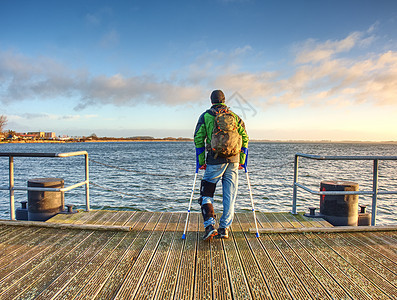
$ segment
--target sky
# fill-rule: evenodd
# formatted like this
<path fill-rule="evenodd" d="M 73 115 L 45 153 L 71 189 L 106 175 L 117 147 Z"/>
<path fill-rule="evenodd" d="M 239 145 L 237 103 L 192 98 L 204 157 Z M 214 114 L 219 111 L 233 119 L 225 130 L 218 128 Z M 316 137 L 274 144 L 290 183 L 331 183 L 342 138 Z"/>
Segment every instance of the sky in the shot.
<path fill-rule="evenodd" d="M 226 96 L 226 104 L 243 119 L 251 139 L 282 140 L 310 140 L 397 141 L 397 1 L 393 0 L 328 0 L 256 0 L 114 1 L 92 0 L 44 1 L 0 0 L 0 115 L 6 115 L 8 120 L 6 128 L 17 132 L 52 131 L 58 135 L 87 136 L 94 133 L 98 136 L 128 137 L 146 135 L 157 137 L 192 137 L 199 115 L 210 107 L 210 93 L 216 89 L 222 89 Z"/>

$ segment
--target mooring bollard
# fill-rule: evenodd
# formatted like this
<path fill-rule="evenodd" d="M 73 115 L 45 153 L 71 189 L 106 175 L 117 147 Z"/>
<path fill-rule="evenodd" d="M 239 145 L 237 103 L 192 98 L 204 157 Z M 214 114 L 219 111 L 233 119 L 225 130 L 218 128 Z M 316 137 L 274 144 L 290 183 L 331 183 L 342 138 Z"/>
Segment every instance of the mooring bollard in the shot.
<path fill-rule="evenodd" d="M 359 213 L 358 214 L 358 226 L 370 226 L 371 224 L 371 214 L 366 212 L 366 205 L 359 205 L 360 209 Z"/>
<path fill-rule="evenodd" d="M 358 195 L 320 195 L 320 212 L 328 222 L 335 226 L 357 226 L 358 222 Z M 359 187 L 358 183 L 341 181 L 322 181 L 320 185 L 320 191 L 358 191 Z"/>
<path fill-rule="evenodd" d="M 64 192 L 40 191 L 28 191 L 28 221 L 45 221 L 64 210 Z M 28 187 L 53 188 L 64 188 L 64 180 L 60 178 L 36 178 L 28 180 Z"/>
<path fill-rule="evenodd" d="M 16 220 L 28 221 L 28 216 L 27 201 L 21 201 L 21 207 L 16 209 L 15 213 L 16 215 Z"/>

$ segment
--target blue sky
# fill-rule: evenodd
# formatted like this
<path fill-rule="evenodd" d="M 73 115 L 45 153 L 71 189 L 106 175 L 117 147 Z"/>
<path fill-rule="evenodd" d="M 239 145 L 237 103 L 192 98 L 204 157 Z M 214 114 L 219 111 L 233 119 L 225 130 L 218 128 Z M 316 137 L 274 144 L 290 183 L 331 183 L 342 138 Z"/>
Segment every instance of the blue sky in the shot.
<path fill-rule="evenodd" d="M 210 106 L 209 95 L 213 89 L 222 89 L 231 108 L 243 118 L 251 139 L 301 140 L 397 140 L 397 1 L 286 1 L 223 0 L 201 1 L 37 1 L 1 0 L 0 8 L 0 114 L 6 115 L 9 121 L 7 127 L 19 132 L 36 131 L 55 131 L 57 135 L 89 135 L 127 137 L 139 135 L 191 137 L 199 115 Z"/>

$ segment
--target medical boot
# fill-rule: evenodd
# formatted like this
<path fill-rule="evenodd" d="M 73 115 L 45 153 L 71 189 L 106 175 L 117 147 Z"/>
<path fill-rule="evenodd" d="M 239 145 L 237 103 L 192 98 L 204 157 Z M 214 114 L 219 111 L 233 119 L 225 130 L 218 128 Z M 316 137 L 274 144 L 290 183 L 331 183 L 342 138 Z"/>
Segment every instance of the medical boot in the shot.
<path fill-rule="evenodd" d="M 215 217 L 213 206 L 210 202 L 201 206 L 202 213 L 204 221 L 205 229 L 205 234 L 203 237 L 204 240 L 209 240 L 214 236 L 217 234 L 217 230 L 214 228 L 216 215 Z"/>

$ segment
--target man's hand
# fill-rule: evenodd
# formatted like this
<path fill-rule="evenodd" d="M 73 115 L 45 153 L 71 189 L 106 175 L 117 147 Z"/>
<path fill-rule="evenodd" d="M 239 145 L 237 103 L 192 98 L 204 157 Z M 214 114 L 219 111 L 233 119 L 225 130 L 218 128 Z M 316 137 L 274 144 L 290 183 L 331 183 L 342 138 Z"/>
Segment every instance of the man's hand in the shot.
<path fill-rule="evenodd" d="M 201 168 L 198 169 L 202 170 L 206 170 L 207 165 L 205 164 L 199 167 Z"/>

